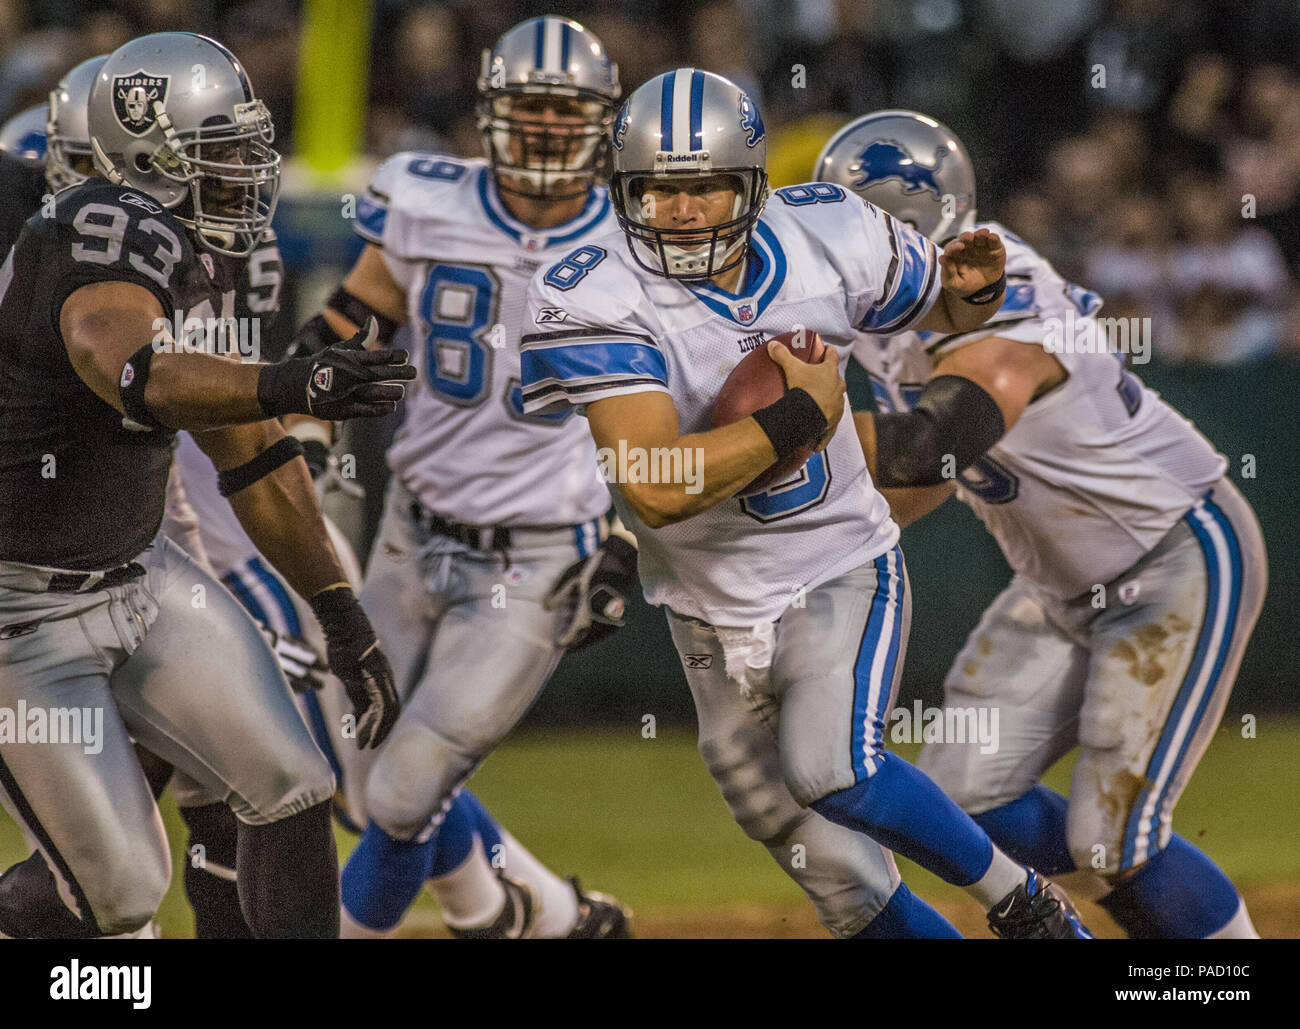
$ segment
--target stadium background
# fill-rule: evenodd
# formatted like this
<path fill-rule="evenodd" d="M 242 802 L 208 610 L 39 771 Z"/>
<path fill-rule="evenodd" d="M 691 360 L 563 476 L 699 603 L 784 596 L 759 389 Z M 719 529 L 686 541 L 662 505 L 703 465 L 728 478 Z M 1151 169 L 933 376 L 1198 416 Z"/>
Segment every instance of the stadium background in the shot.
<path fill-rule="evenodd" d="M 595 30 L 619 63 L 624 94 L 664 69 L 689 63 L 728 75 L 758 98 L 767 126 L 774 186 L 804 180 L 823 141 L 850 116 L 886 106 L 923 110 L 950 125 L 967 143 L 978 172 L 980 217 L 1001 220 L 1049 257 L 1066 277 L 1102 293 L 1106 315 L 1150 317 L 1155 356 L 1135 371 L 1191 418 L 1229 458 L 1231 475 L 1258 510 L 1270 551 L 1270 594 L 1219 734 L 1174 821 L 1250 888 L 1262 890 L 1272 911 L 1261 914 L 1259 895 L 1246 890 L 1261 930 L 1300 935 L 1300 816 L 1277 809 L 1275 785 L 1294 791 L 1300 781 L 1297 609 L 1300 608 L 1294 434 L 1300 420 L 1300 4 L 1287 0 L 642 0 L 642 2 L 543 3 L 491 0 L 0 0 L 0 116 L 42 102 L 64 70 L 149 30 L 199 30 L 224 41 L 245 63 L 277 126 L 277 147 L 287 156 L 282 200 L 276 218 L 288 273 L 279 333 L 305 321 L 361 248 L 342 212 L 379 159 L 404 148 L 477 155 L 482 151 L 472 117 L 480 52 L 505 29 L 527 16 L 565 13 Z M 510 827 L 558 866 L 582 871 L 594 887 L 621 890 L 649 916 L 650 931 L 817 932 L 795 889 L 728 819 L 692 748 L 693 709 L 661 614 L 638 603 L 625 632 L 564 662 L 517 737 L 487 764 L 480 789 Z M 944 671 L 986 605 L 1010 574 L 991 539 L 962 505 L 951 503 L 903 535 L 916 600 L 913 631 L 900 703 L 940 703 Z M 388 425 L 352 426 L 339 451 L 354 454 L 367 497 L 362 504 L 336 494 L 328 501 L 363 553 L 376 524 Z M 910 869 L 906 874 L 955 907 L 963 928 L 977 929 L 962 899 Z M 164 927 L 185 932 L 185 913 L 175 885 L 164 910 Z M 0 827 L 0 856 L 21 856 L 16 830 Z M 855 407 L 871 404 L 864 376 L 850 378 Z M 1242 738 L 1243 717 L 1257 719 L 1255 738 Z M 645 716 L 653 715 L 656 735 L 646 740 Z"/>

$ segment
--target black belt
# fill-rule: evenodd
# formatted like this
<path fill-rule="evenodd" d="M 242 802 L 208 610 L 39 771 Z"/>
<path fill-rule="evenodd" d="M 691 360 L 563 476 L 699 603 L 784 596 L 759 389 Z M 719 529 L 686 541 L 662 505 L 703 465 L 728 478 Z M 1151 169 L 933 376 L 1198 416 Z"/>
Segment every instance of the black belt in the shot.
<path fill-rule="evenodd" d="M 46 591 L 74 593 L 84 591 L 89 592 L 119 586 L 145 576 L 148 570 L 142 565 L 134 561 L 102 573 L 94 572 L 75 573 L 59 572 L 52 575 Z M 96 576 L 102 576 L 99 580 L 87 588 L 87 584 L 95 580 Z"/>
<path fill-rule="evenodd" d="M 452 522 L 427 509 L 417 501 L 411 501 L 410 513 L 413 521 L 430 533 L 444 536 L 476 549 L 505 550 L 511 546 L 511 529 L 503 526 L 478 526 Z"/>

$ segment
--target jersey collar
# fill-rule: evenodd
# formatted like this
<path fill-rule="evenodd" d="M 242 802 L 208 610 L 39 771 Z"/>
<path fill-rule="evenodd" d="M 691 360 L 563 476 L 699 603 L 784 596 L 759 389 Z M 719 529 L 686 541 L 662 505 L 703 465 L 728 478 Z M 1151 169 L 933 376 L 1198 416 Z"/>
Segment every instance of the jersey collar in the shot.
<path fill-rule="evenodd" d="M 529 226 L 512 216 L 499 197 L 489 166 L 479 169 L 478 194 L 483 209 L 490 222 L 526 250 L 542 250 L 570 242 L 588 233 L 606 217 L 611 207 L 607 189 L 601 185 L 591 188 L 582 210 L 574 218 L 543 230 Z"/>
<path fill-rule="evenodd" d="M 774 233 L 760 220 L 751 238 L 747 269 L 740 293 L 732 293 L 709 282 L 683 283 L 690 292 L 714 313 L 745 327 L 760 317 L 778 293 L 786 278 L 786 258 Z"/>

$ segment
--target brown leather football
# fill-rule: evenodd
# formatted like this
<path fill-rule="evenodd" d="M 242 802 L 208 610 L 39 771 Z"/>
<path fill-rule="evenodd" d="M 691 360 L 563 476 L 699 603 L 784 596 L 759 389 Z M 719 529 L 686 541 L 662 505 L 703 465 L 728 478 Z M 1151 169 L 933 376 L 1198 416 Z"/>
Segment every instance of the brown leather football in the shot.
<path fill-rule="evenodd" d="M 766 343 L 746 355 L 732 371 L 724 383 L 715 401 L 712 413 L 712 426 L 716 428 L 738 421 L 780 399 L 787 389 L 782 370 L 768 355 Z M 810 446 L 782 462 L 777 463 L 737 492 L 738 497 L 762 491 L 793 476 L 815 452 L 815 446 Z M 774 336 L 804 362 L 819 362 L 826 347 L 816 332 L 801 329 Z"/>

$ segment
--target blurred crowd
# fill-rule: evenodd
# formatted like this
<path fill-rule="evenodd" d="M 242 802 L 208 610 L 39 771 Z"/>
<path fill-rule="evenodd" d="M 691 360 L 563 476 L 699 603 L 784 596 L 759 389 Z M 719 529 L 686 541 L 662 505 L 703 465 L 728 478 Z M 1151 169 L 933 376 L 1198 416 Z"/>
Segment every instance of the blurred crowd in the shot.
<path fill-rule="evenodd" d="M 625 92 L 670 66 L 696 65 L 730 76 L 757 97 L 767 122 L 772 176 L 776 185 L 806 179 L 822 142 L 848 117 L 884 107 L 912 108 L 943 120 L 963 138 L 976 162 L 981 217 L 999 220 L 1051 258 L 1063 275 L 1103 294 L 1109 316 L 1150 317 L 1156 356 L 1171 361 L 1237 363 L 1300 350 L 1300 7 L 1296 0 L 578 0 L 375 0 L 367 147 L 377 156 L 412 147 L 480 153 L 472 109 L 481 51 L 509 26 L 529 16 L 557 12 L 577 18 L 599 35 L 619 64 Z M 281 149 L 293 150 L 293 100 L 301 3 L 285 0 L 0 0 L 0 110 L 6 116 L 40 101 L 67 67 L 144 32 L 179 28 L 210 33 L 237 52 L 276 118 Z"/>

